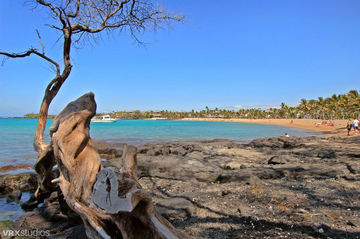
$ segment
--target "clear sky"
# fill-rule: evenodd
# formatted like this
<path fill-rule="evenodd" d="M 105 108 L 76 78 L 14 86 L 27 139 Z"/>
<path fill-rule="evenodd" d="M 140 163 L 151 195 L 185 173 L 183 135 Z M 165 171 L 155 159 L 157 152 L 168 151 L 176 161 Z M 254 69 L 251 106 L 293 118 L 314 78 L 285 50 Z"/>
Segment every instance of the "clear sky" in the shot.
<path fill-rule="evenodd" d="M 95 43 L 90 44 L 81 49 L 72 51 L 73 70 L 50 108 L 50 113 L 58 113 L 68 102 L 89 91 L 94 91 L 96 98 L 99 112 L 117 110 L 162 110 L 199 110 L 208 106 L 212 108 L 239 105 L 278 105 L 282 102 L 289 104 L 297 104 L 302 97 L 308 99 L 346 93 L 352 89 L 360 89 L 360 0 L 230 0 L 224 1 L 206 0 L 162 0 L 164 7 L 173 12 L 179 12 L 187 16 L 187 24 L 174 24 L 171 29 L 160 30 L 155 33 L 147 33 L 140 38 L 149 43 L 146 47 L 139 47 L 127 34 L 114 34 L 110 36 L 104 36 Z M 45 87 L 54 75 L 47 63 L 35 56 L 24 59 L 8 59 L 0 69 L 0 116 L 21 116 L 26 113 L 38 112 Z M 40 48 L 35 30 L 38 29 L 46 46 L 46 54 L 56 59 L 61 53 L 61 45 L 56 43 L 58 36 L 44 25 L 49 20 L 46 12 L 13 0 L 0 0 L 0 51 L 22 52 L 31 46 Z"/>

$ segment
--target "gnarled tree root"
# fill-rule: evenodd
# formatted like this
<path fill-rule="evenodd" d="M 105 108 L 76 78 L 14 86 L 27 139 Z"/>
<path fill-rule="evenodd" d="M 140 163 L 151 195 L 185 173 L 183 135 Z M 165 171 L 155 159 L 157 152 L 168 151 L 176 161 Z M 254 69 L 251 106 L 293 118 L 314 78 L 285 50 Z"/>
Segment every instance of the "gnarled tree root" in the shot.
<path fill-rule="evenodd" d="M 93 93 L 89 93 L 68 104 L 65 108 L 55 119 L 50 129 L 51 142 L 45 151 L 39 154 L 39 158 L 35 168 L 40 177 L 40 191 L 50 191 L 59 186 L 69 207 L 81 216 L 85 226 L 88 238 L 190 238 L 176 229 L 156 211 L 152 203 L 151 196 L 143 190 L 137 180 L 136 148 L 132 146 L 125 146 L 122 158 L 123 167 L 119 170 L 114 168 L 102 168 L 99 154 L 95 149 L 89 135 L 90 121 L 97 111 Z M 55 164 L 59 166 L 60 176 L 54 179 L 52 169 Z"/>

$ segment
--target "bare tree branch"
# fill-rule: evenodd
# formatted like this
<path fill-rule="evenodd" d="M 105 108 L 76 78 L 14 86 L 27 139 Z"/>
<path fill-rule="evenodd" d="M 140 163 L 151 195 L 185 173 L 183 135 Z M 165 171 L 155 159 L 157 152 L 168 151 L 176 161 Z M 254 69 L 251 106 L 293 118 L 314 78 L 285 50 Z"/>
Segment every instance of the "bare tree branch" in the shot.
<path fill-rule="evenodd" d="M 49 8 L 50 8 L 50 9 L 56 16 L 60 18 L 60 14 L 57 10 L 56 12 L 55 6 L 54 8 L 50 3 L 46 2 L 43 0 L 36 0 L 38 3 Z"/>
<path fill-rule="evenodd" d="M 80 0 L 77 0 L 76 7 L 76 11 L 73 13 L 67 14 L 67 17 L 71 18 L 75 18 L 79 13 L 80 7 Z M 69 0 L 69 4 L 71 1 L 72 0 Z"/>
<path fill-rule="evenodd" d="M 102 32 L 104 30 L 117 30 L 121 31 L 124 27 L 130 29 L 131 35 L 136 42 L 141 42 L 135 33 L 140 33 L 147 30 L 155 30 L 164 24 L 169 24 L 172 22 L 183 22 L 184 17 L 168 13 L 160 8 L 155 7 L 151 1 L 135 0 L 125 0 L 121 1 L 117 0 L 89 0 L 87 1 L 81 1 L 78 15 L 72 21 L 71 27 L 73 31 L 73 34 L 80 34 L 83 32 L 90 34 L 94 34 Z"/>
<path fill-rule="evenodd" d="M 39 40 L 39 42 L 42 47 L 42 54 L 46 55 L 45 54 L 45 46 L 43 45 L 41 37 L 39 32 L 36 28 L 36 30 Z"/>
<path fill-rule="evenodd" d="M 58 63 L 50 58 L 46 56 L 42 53 L 39 52 L 35 49 L 32 48 L 27 51 L 22 53 L 14 53 L 0 52 L 0 55 L 3 55 L 12 58 L 22 58 L 32 55 L 30 54 L 34 54 L 44 59 L 54 65 L 56 68 L 57 75 L 60 75 L 60 67 Z"/>
<path fill-rule="evenodd" d="M 60 28 L 54 25 L 46 24 L 44 25 L 54 29 L 62 31 L 62 28 Z"/>

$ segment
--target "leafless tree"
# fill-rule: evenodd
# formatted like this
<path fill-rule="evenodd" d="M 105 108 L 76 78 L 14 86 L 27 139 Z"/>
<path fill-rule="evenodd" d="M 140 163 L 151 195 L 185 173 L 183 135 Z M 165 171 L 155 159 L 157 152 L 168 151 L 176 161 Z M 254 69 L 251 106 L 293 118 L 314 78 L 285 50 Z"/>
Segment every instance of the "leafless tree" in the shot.
<path fill-rule="evenodd" d="M 43 138 L 50 104 L 70 74 L 72 69 L 70 53 L 72 48 L 79 44 L 82 39 L 86 44 L 91 37 L 103 32 L 118 31 L 127 31 L 137 42 L 141 43 L 137 35 L 145 31 L 153 31 L 167 24 L 183 21 L 183 17 L 170 14 L 150 0 L 34 0 L 36 7 L 46 8 L 56 23 L 47 25 L 61 34 L 62 44 L 62 64 L 45 54 L 45 48 L 40 33 L 36 30 L 42 50 L 31 48 L 21 53 L 0 52 L 0 55 L 11 58 L 20 58 L 35 55 L 45 60 L 55 67 L 56 75 L 47 86 L 40 108 L 39 117 L 33 146 L 38 153 L 38 160 L 34 167 L 39 176 L 39 187 L 35 194 L 36 198 L 42 192 L 54 190 L 58 184 L 62 192 L 68 206 L 82 217 L 88 238 L 189 238 L 184 234 L 177 230 L 157 212 L 151 201 L 151 197 L 143 190 L 137 181 L 136 168 L 136 148 L 130 146 L 125 148 L 123 158 L 125 167 L 118 172 L 114 172 L 111 168 L 103 169 L 98 155 L 89 136 L 89 125 L 91 117 L 95 115 L 96 104 L 92 93 L 87 94 L 67 106 L 55 119 L 50 129 L 51 143 L 46 145 Z M 104 192 L 103 180 L 110 180 L 107 175 L 116 180 L 112 184 L 105 187 L 112 190 Z M 51 169 L 57 163 L 59 167 L 59 177 L 55 179 Z M 110 199 L 103 203 L 105 194 L 111 191 L 111 195 L 107 195 Z M 116 202 L 114 209 L 112 202 Z"/>
<path fill-rule="evenodd" d="M 44 141 L 43 137 L 50 104 L 58 92 L 62 85 L 70 75 L 72 67 L 70 55 L 72 48 L 82 40 L 86 42 L 92 37 L 104 32 L 116 31 L 120 32 L 126 30 L 137 42 L 141 43 L 137 35 L 145 31 L 152 31 L 174 22 L 182 22 L 184 17 L 169 13 L 153 1 L 149 0 L 50 0 L 33 0 L 37 7 L 42 7 L 46 9 L 54 20 L 55 24 L 45 24 L 61 34 L 63 54 L 62 55 L 63 66 L 57 61 L 45 54 L 45 47 L 38 31 L 36 30 L 42 50 L 31 48 L 24 52 L 18 53 L 0 52 L 0 55 L 12 58 L 23 58 L 31 55 L 35 55 L 40 57 L 55 67 L 56 71 L 56 75 L 50 82 L 46 88 L 39 112 L 39 118 L 34 141 L 34 147 L 37 152 L 41 153 L 46 149 L 47 145 Z"/>

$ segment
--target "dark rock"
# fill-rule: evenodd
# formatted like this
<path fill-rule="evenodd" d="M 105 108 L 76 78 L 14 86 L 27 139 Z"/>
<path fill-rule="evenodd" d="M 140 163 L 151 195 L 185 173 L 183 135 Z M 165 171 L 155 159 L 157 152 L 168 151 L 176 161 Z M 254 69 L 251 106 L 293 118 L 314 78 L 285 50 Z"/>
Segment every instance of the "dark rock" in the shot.
<path fill-rule="evenodd" d="M 149 149 L 147 148 L 143 148 L 139 147 L 138 150 L 138 154 L 146 154 Z"/>
<path fill-rule="evenodd" d="M 156 204 L 156 208 L 160 214 L 164 217 L 169 220 L 183 220 L 187 219 L 191 217 L 194 205 L 189 201 L 183 198 L 169 198 L 165 200 L 162 200 L 158 203 Z"/>
<path fill-rule="evenodd" d="M 247 173 L 243 174 L 237 173 L 225 173 L 218 175 L 218 176 L 215 181 L 220 183 L 237 182 L 241 182 L 249 180 L 251 178 L 251 174 Z"/>
<path fill-rule="evenodd" d="M 13 191 L 7 195 L 6 199 L 7 203 L 20 200 L 22 195 L 22 192 L 19 190 L 15 190 L 17 191 Z"/>
<path fill-rule="evenodd" d="M 317 142 L 320 141 L 321 138 L 317 136 L 310 136 L 302 138 L 304 141 L 304 142 L 315 141 Z"/>
<path fill-rule="evenodd" d="M 241 216 L 242 213 L 240 208 L 238 208 L 237 210 L 237 214 L 238 212 Z"/>
<path fill-rule="evenodd" d="M 232 168 L 228 165 L 226 165 L 222 167 L 224 170 L 231 170 Z"/>
<path fill-rule="evenodd" d="M 56 234 L 50 236 L 49 239 L 88 239 L 88 238 L 86 234 L 84 225 L 80 225 L 73 227 L 69 228 L 64 231 L 60 233 Z"/>
<path fill-rule="evenodd" d="M 123 149 L 118 149 L 112 148 L 110 149 L 109 149 L 107 153 L 108 157 L 115 158 L 121 157 L 123 153 Z"/>
<path fill-rule="evenodd" d="M 327 151 L 319 152 L 317 156 L 318 157 L 323 159 L 324 158 L 330 158 L 328 159 L 335 158 L 336 156 L 336 155 L 335 151 L 331 150 L 329 151 Z"/>
<path fill-rule="evenodd" d="M 342 140 L 342 137 L 338 136 L 331 136 L 333 137 L 329 137 L 328 140 L 334 141 L 338 141 Z"/>
<path fill-rule="evenodd" d="M 33 191 L 35 190 L 37 186 L 37 182 L 36 175 L 33 173 L 20 173 L 22 174 L 10 175 L 6 174 L 4 175 L 0 175 L 0 194 L 6 194 L 10 192 L 15 190 L 28 191 Z"/>
<path fill-rule="evenodd" d="M 149 149 L 146 154 L 146 155 L 151 156 L 157 156 L 161 153 L 159 151 L 155 151 L 154 149 Z"/>
<path fill-rule="evenodd" d="M 55 191 L 51 193 L 49 197 L 44 200 L 44 205 L 46 206 L 50 206 L 55 203 L 57 204 L 59 203 L 58 198 L 58 193 L 59 192 Z"/>
<path fill-rule="evenodd" d="M 303 167 L 297 166 L 293 166 L 295 167 L 289 167 L 279 168 L 273 169 L 278 172 L 279 172 L 279 176 L 290 178 L 297 179 L 302 176 L 306 175 L 310 175 L 313 173 L 307 174 L 308 170 L 307 172 Z"/>
<path fill-rule="evenodd" d="M 56 206 L 51 206 L 47 207 L 42 211 L 41 215 L 42 215 L 47 219 L 50 221 L 55 222 L 59 222 L 61 221 L 66 222 L 68 218 L 64 215 L 61 212 L 60 206 L 58 205 Z"/>
<path fill-rule="evenodd" d="M 222 196 L 225 196 L 231 193 L 231 191 L 227 190 L 226 191 L 222 191 Z"/>
<path fill-rule="evenodd" d="M 149 156 L 169 155 L 171 152 L 170 145 L 166 144 L 166 145 L 159 143 L 157 144 L 153 143 L 146 146 L 142 146 L 139 150 L 140 150 L 141 154 L 145 154 Z"/>
<path fill-rule="evenodd" d="M 287 163 L 287 158 L 284 156 L 273 156 L 268 160 L 268 164 L 272 165 L 283 164 Z"/>
<path fill-rule="evenodd" d="M 190 149 L 187 150 L 186 148 L 182 147 L 177 147 L 175 148 L 171 148 L 171 154 L 185 156 L 187 153 L 193 151 Z"/>
<path fill-rule="evenodd" d="M 300 138 L 296 137 L 285 137 L 281 136 L 283 137 L 267 138 L 263 138 L 255 139 L 248 144 L 250 146 L 256 148 L 267 147 L 275 149 L 278 148 L 291 148 L 296 147 L 302 144 L 303 142 L 304 141 Z"/>
<path fill-rule="evenodd" d="M 357 153 L 351 153 L 347 154 L 348 157 L 353 158 L 360 158 L 360 153 L 356 154 Z"/>
<path fill-rule="evenodd" d="M 356 174 L 360 173 L 360 169 L 359 164 L 352 163 L 347 163 L 346 165 L 348 170 L 351 172 L 349 173 Z"/>
<path fill-rule="evenodd" d="M 316 151 L 315 153 L 311 151 L 305 150 L 301 151 L 293 152 L 293 154 L 301 157 L 306 157 L 304 158 L 309 157 L 309 158 L 311 157 L 315 157 L 316 155 Z"/>
<path fill-rule="evenodd" d="M 316 176 L 318 176 L 330 178 L 334 178 L 340 174 L 342 174 L 343 173 L 339 170 L 338 170 L 331 168 L 311 168 L 313 169 L 309 170 L 306 171 L 307 175 Z"/>
<path fill-rule="evenodd" d="M 163 147 L 160 151 L 162 155 L 169 155 L 170 153 L 170 148 L 168 147 Z"/>
<path fill-rule="evenodd" d="M 249 143 L 249 146 L 256 148 L 268 147 L 273 148 L 280 148 L 284 145 L 277 139 L 279 138 L 258 138 L 260 139 L 255 139 Z"/>
<path fill-rule="evenodd" d="M 32 194 L 28 201 L 25 202 L 20 204 L 22 209 L 26 211 L 30 211 L 37 207 L 40 203 L 43 203 L 45 199 L 49 197 L 51 194 L 51 192 L 40 192 L 37 196 L 36 198 L 34 194 Z"/>
<path fill-rule="evenodd" d="M 22 209 L 25 211 L 30 211 L 37 207 L 40 203 L 36 198 L 32 195 L 29 200 L 20 204 Z"/>
<path fill-rule="evenodd" d="M 103 162 L 102 161 L 102 165 L 104 166 L 104 168 L 108 167 L 112 167 L 120 169 L 122 167 L 123 163 L 121 157 L 117 157 L 119 158 L 112 158 L 107 160 Z"/>
<path fill-rule="evenodd" d="M 294 137 L 279 137 L 279 140 L 283 142 L 283 148 L 292 148 L 300 146 L 303 142 L 303 139 L 302 138 Z"/>
<path fill-rule="evenodd" d="M 121 157 L 123 153 L 123 149 L 126 144 L 124 143 L 115 143 L 99 142 L 95 142 L 95 146 L 97 150 L 101 157 L 108 159 L 116 158 Z"/>
<path fill-rule="evenodd" d="M 41 212 L 32 212 L 21 217 L 16 221 L 13 228 L 16 230 L 32 230 L 45 231 L 49 234 L 46 236 L 50 236 L 53 232 L 58 230 L 62 232 L 62 228 L 67 224 L 63 222 L 55 223 L 48 220 L 39 213 Z"/>
<path fill-rule="evenodd" d="M 348 220 L 347 225 L 349 225 L 353 227 L 357 227 L 356 226 L 352 221 Z"/>
<path fill-rule="evenodd" d="M 0 193 L 6 193 L 10 191 L 11 191 L 13 190 L 9 190 L 9 186 L 8 188 L 7 183 L 4 177 L 3 179 L 1 176 L 0 181 Z"/>
<path fill-rule="evenodd" d="M 353 177 L 345 175 L 345 176 L 340 177 L 348 181 L 360 181 L 360 177 Z"/>
<path fill-rule="evenodd" d="M 19 188 L 22 192 L 28 192 L 35 191 L 38 186 L 37 175 L 35 174 L 31 174 L 30 173 L 29 178 L 25 179 L 20 183 Z"/>
<path fill-rule="evenodd" d="M 282 170 L 278 170 L 270 168 L 261 168 L 253 170 L 253 174 L 256 176 L 260 179 L 266 180 L 267 179 L 277 179 L 285 177 L 285 175 L 283 171 Z"/>

